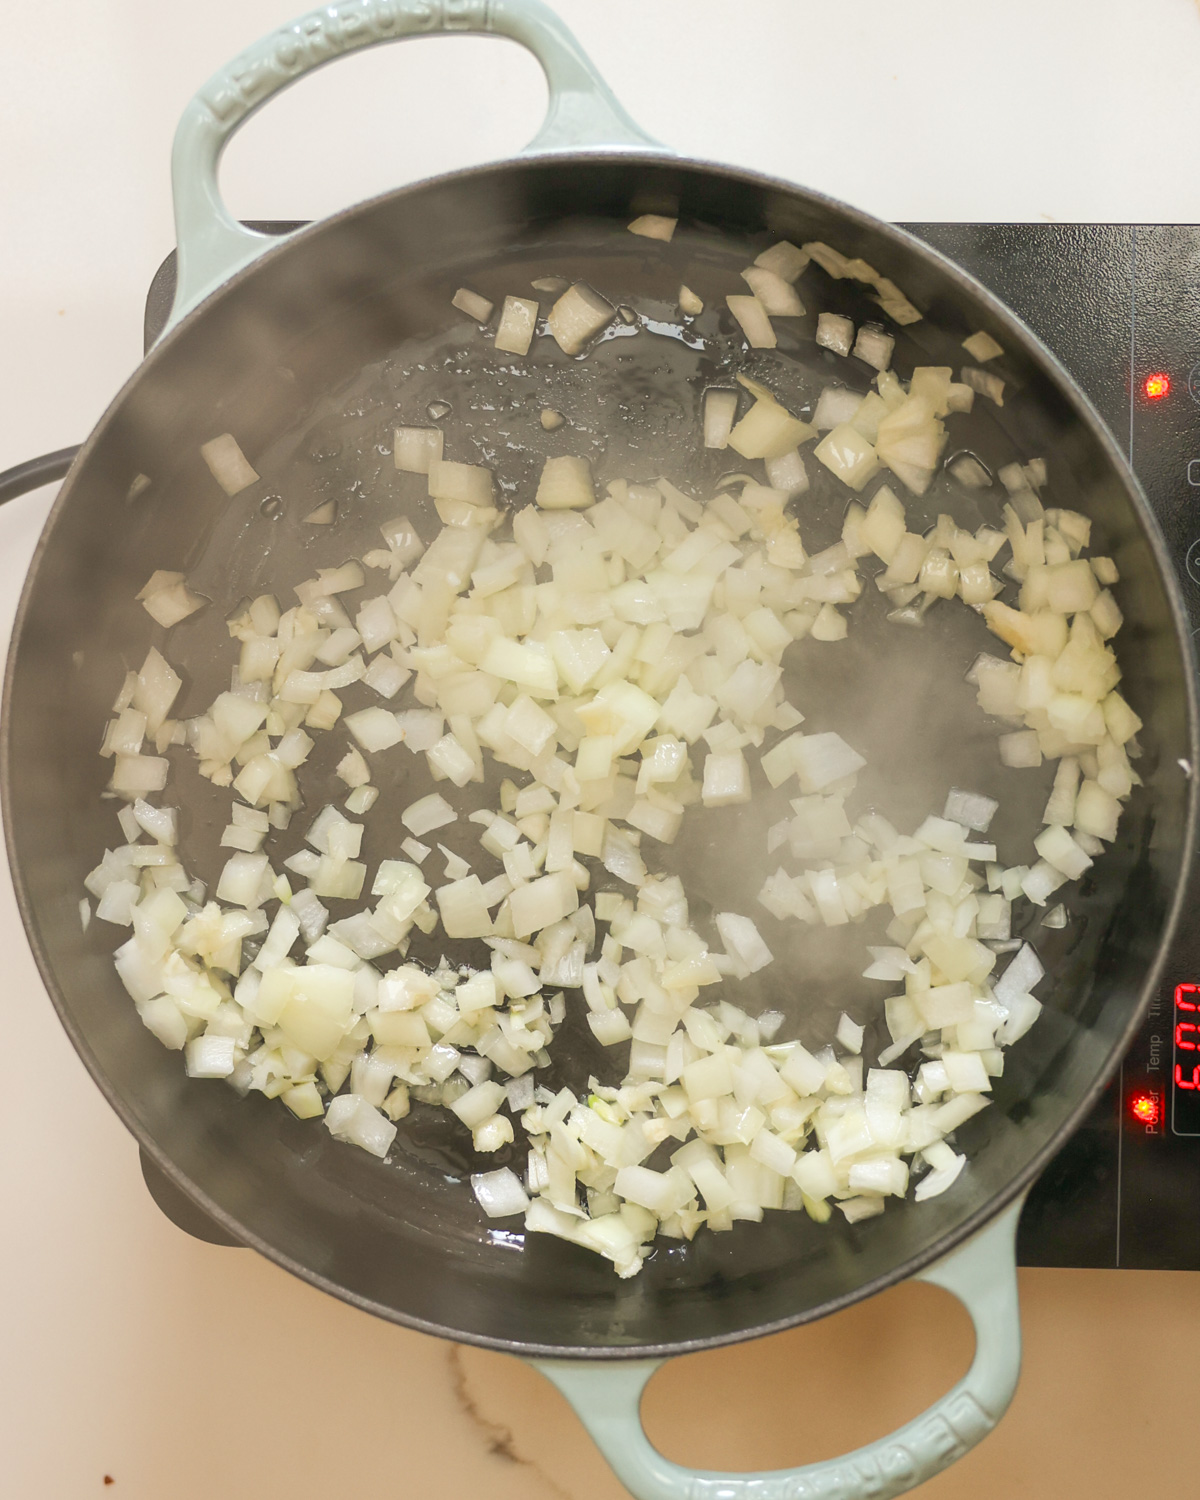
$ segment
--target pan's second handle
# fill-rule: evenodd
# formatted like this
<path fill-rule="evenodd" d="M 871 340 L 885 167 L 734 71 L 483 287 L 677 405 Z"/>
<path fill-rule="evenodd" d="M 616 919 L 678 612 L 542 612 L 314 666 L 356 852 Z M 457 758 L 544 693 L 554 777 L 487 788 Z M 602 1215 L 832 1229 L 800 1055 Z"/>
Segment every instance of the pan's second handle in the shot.
<path fill-rule="evenodd" d="M 918 1276 L 950 1291 L 967 1307 L 975 1327 L 976 1353 L 969 1371 L 947 1395 L 899 1430 L 846 1456 L 797 1469 L 741 1474 L 690 1470 L 664 1459 L 648 1442 L 640 1422 L 639 1407 L 644 1388 L 663 1361 L 535 1361 L 537 1366 L 566 1396 L 612 1468 L 636 1500 L 854 1500 L 888 1500 L 911 1489 L 952 1464 L 991 1431 L 1012 1400 L 1020 1369 L 1020 1337 L 1014 1238 L 1023 1198 L 960 1248 Z"/>
<path fill-rule="evenodd" d="M 226 279 L 277 241 L 248 229 L 231 216 L 220 195 L 217 177 L 220 156 L 230 137 L 268 99 L 309 72 L 349 52 L 409 37 L 442 33 L 498 35 L 520 42 L 534 54 L 546 75 L 549 97 L 546 119 L 527 151 L 583 146 L 661 148 L 630 120 L 568 28 L 539 0 L 341 0 L 310 13 L 255 44 L 207 83 L 185 110 L 174 139 L 172 173 L 178 253 L 177 292 L 168 328 Z"/>

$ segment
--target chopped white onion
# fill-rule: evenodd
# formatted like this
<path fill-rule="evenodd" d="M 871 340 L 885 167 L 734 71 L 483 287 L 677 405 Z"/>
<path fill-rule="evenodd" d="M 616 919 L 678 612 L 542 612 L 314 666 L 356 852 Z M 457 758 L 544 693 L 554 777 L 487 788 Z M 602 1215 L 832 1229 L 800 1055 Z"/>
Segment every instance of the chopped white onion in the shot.
<path fill-rule="evenodd" d="M 523 356 L 528 354 L 536 329 L 539 307 L 536 301 L 507 296 L 504 303 L 501 318 L 495 335 L 494 346 L 498 351 L 514 353 Z"/>
<path fill-rule="evenodd" d="M 962 341 L 962 345 L 976 362 L 982 364 L 991 359 L 998 357 L 1004 353 L 1002 346 L 990 335 L 985 331 L 979 331 Z"/>
<path fill-rule="evenodd" d="M 554 304 L 548 317 L 548 329 L 564 352 L 570 355 L 579 354 L 590 340 L 611 322 L 616 309 L 595 291 L 583 283 L 577 283 L 569 288 Z"/>
<path fill-rule="evenodd" d="M 324 1117 L 328 1129 L 336 1139 L 356 1145 L 380 1158 L 386 1157 L 397 1134 L 397 1127 L 366 1100 L 354 1094 L 345 1094 L 334 1098 L 330 1103 Z"/>
<path fill-rule="evenodd" d="M 742 332 L 751 348 L 775 348 L 777 342 L 775 333 L 763 304 L 753 295 L 728 295 L 725 300 L 728 308 L 740 327 Z"/>
<path fill-rule="evenodd" d="M 443 451 L 443 432 L 436 428 L 396 427 L 393 436 L 394 467 L 402 471 L 428 475 L 432 461 L 441 459 Z"/>
<path fill-rule="evenodd" d="M 438 793 L 432 793 L 407 806 L 401 813 L 401 821 L 411 834 L 418 837 L 456 821 L 457 815 L 451 805 Z"/>
<path fill-rule="evenodd" d="M 476 1200 L 489 1218 L 504 1218 L 523 1214 L 529 1207 L 530 1201 L 519 1179 L 508 1167 L 490 1173 L 472 1174 L 471 1184 Z"/>
<path fill-rule="evenodd" d="M 975 793 L 965 792 L 953 787 L 948 794 L 942 817 L 977 832 L 986 832 L 1000 804 L 994 799 Z"/>
<path fill-rule="evenodd" d="M 858 331 L 851 353 L 878 371 L 884 371 L 889 367 L 895 345 L 895 337 L 875 326 L 866 323 Z"/>
<path fill-rule="evenodd" d="M 703 441 L 706 448 L 723 449 L 727 446 L 736 413 L 738 398 L 736 391 L 712 388 L 704 394 Z"/>
<path fill-rule="evenodd" d="M 769 268 L 757 264 L 744 269 L 741 274 L 755 297 L 769 316 L 804 316 L 805 306 L 792 286 L 787 280 Z"/>
<path fill-rule="evenodd" d="M 848 356 L 851 352 L 854 341 L 854 325 L 850 318 L 830 313 L 821 313 L 818 318 L 816 334 L 816 341 L 819 346 L 827 348 L 840 355 Z"/>
<path fill-rule="evenodd" d="M 236 439 L 229 433 L 224 433 L 202 444 L 200 448 L 201 455 L 213 476 L 228 496 L 235 496 L 259 479 L 259 475 L 249 463 Z"/>
<path fill-rule="evenodd" d="M 961 369 L 961 382 L 978 393 L 986 396 L 1000 406 L 1004 405 L 1003 396 L 1005 382 L 989 372 L 968 366 Z"/>
<path fill-rule="evenodd" d="M 628 224 L 627 229 L 633 234 L 666 242 L 671 241 L 677 224 L 676 218 L 655 214 L 643 214 Z"/>
<path fill-rule="evenodd" d="M 479 323 L 484 324 L 489 320 L 493 312 L 494 304 L 476 292 L 464 287 L 457 290 L 452 299 L 452 305 Z"/>

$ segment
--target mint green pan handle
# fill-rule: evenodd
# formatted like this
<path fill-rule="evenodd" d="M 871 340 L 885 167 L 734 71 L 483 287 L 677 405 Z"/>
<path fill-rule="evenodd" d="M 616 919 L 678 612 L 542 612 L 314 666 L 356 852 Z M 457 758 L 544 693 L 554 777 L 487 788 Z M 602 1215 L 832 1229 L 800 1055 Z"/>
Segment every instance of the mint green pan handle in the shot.
<path fill-rule="evenodd" d="M 177 248 L 177 293 L 167 329 L 228 278 L 280 240 L 249 230 L 230 215 L 220 195 L 217 177 L 220 154 L 236 130 L 272 96 L 315 69 L 350 52 L 409 37 L 443 33 L 495 35 L 514 39 L 532 52 L 544 70 L 549 88 L 548 112 L 527 153 L 584 147 L 663 149 L 628 117 L 568 28 L 539 0 L 343 0 L 312 12 L 254 44 L 208 81 L 187 107 L 177 129 L 173 149 L 172 172 Z"/>
<path fill-rule="evenodd" d="M 613 1470 L 636 1500 L 869 1500 L 887 1500 L 908 1491 L 954 1463 L 991 1431 L 1010 1403 L 1018 1380 L 1021 1352 L 1014 1238 L 1023 1198 L 1007 1208 L 984 1230 L 916 1278 L 947 1289 L 965 1305 L 975 1326 L 976 1352 L 968 1373 L 941 1399 L 899 1430 L 844 1457 L 796 1469 L 740 1474 L 688 1470 L 665 1459 L 651 1446 L 641 1426 L 639 1408 L 645 1385 L 664 1361 L 535 1361 L 536 1366 L 566 1396 Z"/>

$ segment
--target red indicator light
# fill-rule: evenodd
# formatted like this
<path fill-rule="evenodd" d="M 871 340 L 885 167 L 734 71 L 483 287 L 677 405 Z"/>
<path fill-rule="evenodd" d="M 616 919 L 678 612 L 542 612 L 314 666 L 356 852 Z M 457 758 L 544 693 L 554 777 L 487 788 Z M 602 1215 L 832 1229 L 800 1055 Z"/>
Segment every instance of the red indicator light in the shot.
<path fill-rule="evenodd" d="M 1155 372 L 1148 375 L 1143 382 L 1143 392 L 1148 399 L 1157 401 L 1166 397 L 1171 389 L 1170 375 L 1165 372 Z"/>
<path fill-rule="evenodd" d="M 1130 1103 L 1131 1112 L 1136 1119 L 1143 1124 L 1149 1126 L 1157 1124 L 1160 1113 L 1160 1108 L 1158 1096 L 1147 1092 L 1136 1094 Z"/>

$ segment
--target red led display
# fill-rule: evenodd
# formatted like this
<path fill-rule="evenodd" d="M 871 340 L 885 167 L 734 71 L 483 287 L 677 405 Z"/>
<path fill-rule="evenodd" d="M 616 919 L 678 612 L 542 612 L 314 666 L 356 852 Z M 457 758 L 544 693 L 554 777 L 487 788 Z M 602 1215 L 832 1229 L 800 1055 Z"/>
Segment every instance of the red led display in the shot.
<path fill-rule="evenodd" d="M 1165 372 L 1153 372 L 1145 377 L 1143 384 L 1143 392 L 1148 399 L 1155 401 L 1165 398 L 1171 390 L 1171 382 L 1169 374 Z"/>
<path fill-rule="evenodd" d="M 1172 1074 L 1175 1090 L 1172 1118 L 1173 1130 L 1177 1133 L 1200 1134 L 1200 983 L 1180 983 L 1174 990 L 1173 1047 L 1174 1053 Z"/>
<path fill-rule="evenodd" d="M 1175 995 L 1176 1018 L 1174 1040 L 1176 1051 L 1196 1052 L 1198 1028 L 1195 1019 L 1185 1019 L 1189 1016 L 1196 1018 L 1198 1003 L 1194 997 L 1200 994 L 1200 986 L 1193 984 L 1181 984 L 1176 986 Z M 1190 1090 L 1200 1089 L 1200 1066 L 1191 1066 L 1189 1076 L 1185 1077 L 1183 1064 L 1177 1061 L 1174 1068 L 1175 1083 L 1179 1088 Z"/>

